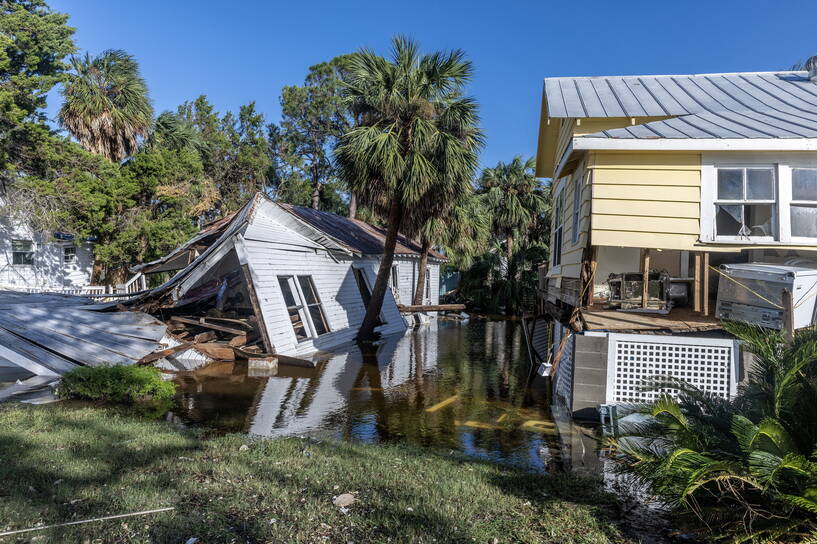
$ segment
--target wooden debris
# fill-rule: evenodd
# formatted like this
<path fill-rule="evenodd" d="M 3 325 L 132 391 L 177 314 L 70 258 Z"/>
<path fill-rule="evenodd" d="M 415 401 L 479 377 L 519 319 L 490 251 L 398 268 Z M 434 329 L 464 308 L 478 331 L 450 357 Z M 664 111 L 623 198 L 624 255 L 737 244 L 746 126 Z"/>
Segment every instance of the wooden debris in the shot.
<path fill-rule="evenodd" d="M 173 316 L 170 318 L 170 322 L 174 322 L 192 325 L 217 331 L 229 333 L 235 335 L 240 335 L 245 333 L 246 331 L 228 327 L 205 322 L 203 318 L 198 319 L 200 320 L 177 316 Z"/>
<path fill-rule="evenodd" d="M 213 331 L 207 331 L 194 336 L 194 342 L 199 343 L 204 343 L 209 342 L 216 339 L 216 333 Z"/>
<path fill-rule="evenodd" d="M 247 336 L 245 335 L 240 335 L 235 337 L 229 341 L 229 345 L 233 347 L 241 347 L 247 344 Z"/>
<path fill-rule="evenodd" d="M 217 360 L 231 361 L 236 359 L 235 353 L 233 348 L 228 345 L 212 342 L 214 343 L 209 343 L 195 344 L 195 349 L 207 356 Z"/>
<path fill-rule="evenodd" d="M 176 346 L 151 353 L 139 360 L 137 364 L 147 364 L 173 354 L 190 349 L 194 346 L 194 342 L 185 342 Z"/>

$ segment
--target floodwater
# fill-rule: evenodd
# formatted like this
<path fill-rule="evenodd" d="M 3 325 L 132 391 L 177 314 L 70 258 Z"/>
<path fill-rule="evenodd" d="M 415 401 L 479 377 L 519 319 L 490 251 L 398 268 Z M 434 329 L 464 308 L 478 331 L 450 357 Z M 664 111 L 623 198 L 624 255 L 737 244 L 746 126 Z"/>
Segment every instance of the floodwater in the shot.
<path fill-rule="evenodd" d="M 515 322 L 474 319 L 467 322 L 439 319 L 403 335 L 384 339 L 375 353 L 365 355 L 356 347 L 325 355 L 314 369 L 280 364 L 277 369 L 249 368 L 246 362 L 213 364 L 194 372 L 180 373 L 175 379 L 179 386 L 178 407 L 171 415 L 185 422 L 231 432 L 244 432 L 265 436 L 293 435 L 366 442 L 402 442 L 457 451 L 474 457 L 546 471 L 578 465 L 593 465 L 598 462 L 591 432 L 552 416 L 544 380 L 537 378 L 528 361 L 521 325 Z"/>

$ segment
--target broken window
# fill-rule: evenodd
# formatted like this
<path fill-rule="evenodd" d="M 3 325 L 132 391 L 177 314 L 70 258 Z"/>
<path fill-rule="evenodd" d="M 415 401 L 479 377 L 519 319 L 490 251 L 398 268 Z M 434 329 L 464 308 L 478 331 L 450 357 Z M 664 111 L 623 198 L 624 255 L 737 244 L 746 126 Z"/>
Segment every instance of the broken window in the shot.
<path fill-rule="evenodd" d="M 32 240 L 12 240 L 12 264 L 15 265 L 32 266 L 34 261 L 33 244 Z"/>
<path fill-rule="evenodd" d="M 327 333 L 329 329 L 321 302 L 311 276 L 297 276 L 297 284 L 295 276 L 279 276 L 278 280 L 296 338 L 300 342 Z"/>
<path fill-rule="evenodd" d="M 817 238 L 817 169 L 792 168 L 792 199 L 790 209 L 791 233 L 792 237 L 800 237 Z"/>
<path fill-rule="evenodd" d="M 554 267 L 561 265 L 563 226 L 563 217 L 564 191 L 562 191 L 556 196 L 554 210 L 554 214 L 552 257 L 552 264 Z M 506 266 L 511 265 L 508 262 Z"/>
<path fill-rule="evenodd" d="M 753 237 L 762 238 L 773 238 L 775 234 L 775 210 L 776 204 L 774 170 L 770 168 L 720 168 L 717 172 L 717 190 L 715 226 L 717 236 L 745 238 Z"/>

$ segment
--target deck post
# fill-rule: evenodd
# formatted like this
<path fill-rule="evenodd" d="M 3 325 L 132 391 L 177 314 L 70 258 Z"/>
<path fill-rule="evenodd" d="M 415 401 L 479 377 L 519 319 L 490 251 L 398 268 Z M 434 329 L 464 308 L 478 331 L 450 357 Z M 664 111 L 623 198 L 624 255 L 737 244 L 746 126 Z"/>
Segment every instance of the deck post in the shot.
<path fill-rule="evenodd" d="M 703 252 L 702 277 L 702 307 L 704 316 L 709 316 L 709 252 Z"/>
<path fill-rule="evenodd" d="M 794 320 L 793 297 L 792 292 L 788 289 L 783 289 L 782 297 L 784 316 L 784 323 L 783 328 L 785 341 L 789 344 L 793 343 L 795 336 Z"/>
<path fill-rule="evenodd" d="M 695 252 L 694 257 L 693 284 L 693 290 L 694 312 L 699 313 L 701 312 L 701 252 Z"/>
<path fill-rule="evenodd" d="M 648 307 L 649 297 L 649 284 L 650 262 L 650 248 L 643 248 L 641 251 L 641 262 L 642 284 L 641 307 L 646 308 Z"/>

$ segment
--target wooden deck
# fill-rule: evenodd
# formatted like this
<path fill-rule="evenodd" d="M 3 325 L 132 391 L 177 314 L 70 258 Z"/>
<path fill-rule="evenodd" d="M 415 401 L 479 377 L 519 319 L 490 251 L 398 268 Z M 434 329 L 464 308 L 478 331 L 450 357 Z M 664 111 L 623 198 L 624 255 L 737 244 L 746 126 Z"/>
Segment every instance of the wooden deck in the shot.
<path fill-rule="evenodd" d="M 623 312 L 614 310 L 582 310 L 581 314 L 587 325 L 587 330 L 595 331 L 628 332 L 636 333 L 643 332 L 668 333 L 708 331 L 722 329 L 721 322 L 712 316 L 706 317 L 688 308 L 675 308 L 668 315 Z"/>

